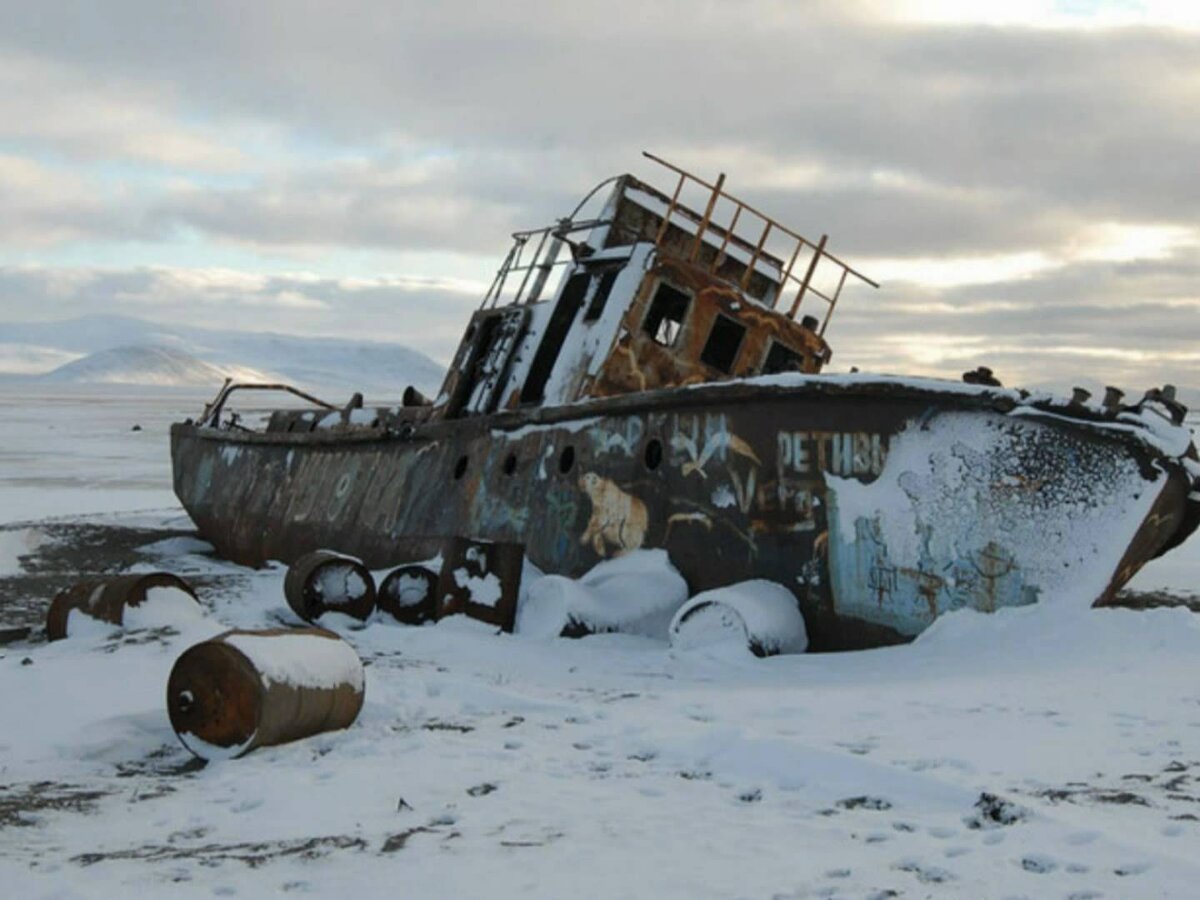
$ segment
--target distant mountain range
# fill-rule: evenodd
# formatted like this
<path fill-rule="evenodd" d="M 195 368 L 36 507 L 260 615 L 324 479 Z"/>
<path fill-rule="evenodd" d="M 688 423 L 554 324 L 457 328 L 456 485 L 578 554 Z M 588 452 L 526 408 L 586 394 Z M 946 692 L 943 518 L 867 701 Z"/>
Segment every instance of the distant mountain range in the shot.
<path fill-rule="evenodd" d="M 218 387 L 225 377 L 254 381 L 284 381 L 320 393 L 339 394 L 360 391 L 377 398 L 398 397 L 409 384 L 428 394 L 438 391 L 445 368 L 421 352 L 402 345 L 264 333 L 227 331 L 161 324 L 129 317 L 96 315 L 58 322 L 0 323 L 0 370 L 6 380 L 67 384 L 94 383 Z"/>

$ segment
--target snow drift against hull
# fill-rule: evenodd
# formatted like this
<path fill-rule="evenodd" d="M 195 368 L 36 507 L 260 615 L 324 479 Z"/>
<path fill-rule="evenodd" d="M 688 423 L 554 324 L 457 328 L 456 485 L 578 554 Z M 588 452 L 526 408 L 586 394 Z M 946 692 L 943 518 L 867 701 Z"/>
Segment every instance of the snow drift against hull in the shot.
<path fill-rule="evenodd" d="M 263 430 L 251 431 L 227 414 L 228 389 L 193 420 L 171 428 L 176 493 L 202 533 L 224 556 L 254 565 L 326 548 L 353 555 L 374 569 L 418 561 L 430 555 L 430 542 L 457 536 L 521 545 L 529 562 L 550 575 L 579 577 L 606 560 L 639 550 L 664 549 L 691 594 L 759 578 L 788 587 L 795 599 L 812 650 L 864 647 L 909 640 L 945 611 L 967 607 L 986 611 L 1045 600 L 1081 605 L 1110 599 L 1143 563 L 1185 539 L 1200 522 L 1200 465 L 1172 388 L 1157 389 L 1129 405 L 1115 389 L 1098 405 L 1079 394 L 1068 402 L 1002 388 L 986 369 L 967 374 L 962 382 L 821 373 L 833 354 L 823 334 L 847 280 L 874 283 L 828 252 L 826 239 L 811 242 L 708 183 L 668 165 L 679 178 L 673 196 L 622 175 L 594 218 L 575 213 L 550 228 L 520 233 L 494 284 L 471 321 L 436 400 L 410 391 L 401 407 L 276 411 Z M 538 590 L 589 608 L 606 601 L 551 579 Z M 712 194 L 703 214 L 679 204 L 680 190 L 698 185 Z M 556 289 L 542 299 L 555 267 L 564 269 Z"/>
<path fill-rule="evenodd" d="M 1167 484 L 1164 470 L 1146 477 L 1123 447 L 1094 443 L 1021 417 L 950 413 L 919 426 L 915 421 L 896 436 L 881 476 L 871 483 L 833 476 L 826 478 L 832 526 L 829 541 L 830 569 L 838 604 L 845 613 L 883 624 L 909 636 L 917 634 L 943 612 L 966 607 L 986 611 L 1040 600 L 1087 606 L 1103 595 L 1117 575 L 1116 567 Z"/>

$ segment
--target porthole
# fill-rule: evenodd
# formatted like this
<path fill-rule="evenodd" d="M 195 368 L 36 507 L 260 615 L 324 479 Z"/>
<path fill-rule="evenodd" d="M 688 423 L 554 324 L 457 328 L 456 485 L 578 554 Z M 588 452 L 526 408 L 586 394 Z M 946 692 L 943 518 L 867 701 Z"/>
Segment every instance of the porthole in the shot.
<path fill-rule="evenodd" d="M 569 445 L 562 450 L 559 459 L 559 472 L 565 475 L 570 472 L 574 466 L 575 458 L 575 452 L 573 446 Z"/>
<path fill-rule="evenodd" d="M 661 441 L 655 437 L 649 441 L 646 445 L 644 453 L 644 462 L 647 469 L 652 471 L 657 469 L 662 462 L 663 452 Z"/>
<path fill-rule="evenodd" d="M 454 479 L 458 480 L 462 478 L 466 471 L 468 466 L 468 455 L 462 455 L 455 464 L 453 475 Z"/>
<path fill-rule="evenodd" d="M 515 454 L 510 453 L 506 458 L 503 464 L 503 473 L 510 476 L 514 474 L 517 467 L 517 459 Z"/>

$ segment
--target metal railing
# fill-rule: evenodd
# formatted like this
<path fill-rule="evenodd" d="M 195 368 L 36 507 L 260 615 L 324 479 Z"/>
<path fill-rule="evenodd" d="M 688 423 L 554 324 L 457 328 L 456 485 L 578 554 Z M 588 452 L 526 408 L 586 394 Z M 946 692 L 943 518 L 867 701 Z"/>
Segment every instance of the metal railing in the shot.
<path fill-rule="evenodd" d="M 660 251 L 673 220 L 678 228 L 680 217 L 695 235 L 685 257 L 695 265 L 708 235 L 718 247 L 708 267 L 710 273 L 725 278 L 716 271 L 734 249 L 744 257 L 745 268 L 735 285 L 744 293 L 756 270 L 780 286 L 772 307 L 794 319 L 805 297 L 813 294 L 828 305 L 817 333 L 824 334 L 847 280 L 851 276 L 876 288 L 880 285 L 827 251 L 827 235 L 815 243 L 723 190 L 725 176 L 722 172 L 714 185 L 648 152 L 642 155 L 679 175 L 671 197 L 652 190 L 666 206 L 654 240 Z M 573 214 L 552 226 L 513 233 L 514 242 L 483 299 L 480 308 L 493 308 L 499 305 L 531 304 L 540 299 L 552 269 L 574 263 L 581 243 L 571 241 L 569 235 L 602 227 L 619 227 L 609 219 L 574 220 L 583 205 L 582 201 Z M 710 192 L 703 215 L 699 215 L 679 201 L 689 182 Z M 818 288 L 813 279 L 823 262 L 832 268 L 836 285 L 828 292 Z M 736 233 L 737 226 L 749 219 L 762 224 L 756 241 L 745 240 Z M 733 204 L 732 214 L 724 225 L 714 219 L 719 199 Z M 773 234 L 785 238 L 784 254 L 778 258 L 766 249 Z M 796 293 L 786 311 L 780 306 L 788 286 L 796 286 Z M 803 276 L 794 271 L 806 248 L 812 254 L 804 261 Z M 587 195 L 586 202 L 598 189 L 616 179 L 608 179 Z M 571 253 L 560 259 L 563 243 L 569 246 Z"/>
<path fill-rule="evenodd" d="M 215 426 L 219 424 L 221 413 L 230 395 L 239 390 L 274 391 L 289 393 L 329 411 L 337 411 L 341 408 L 320 399 L 289 384 L 275 383 L 236 382 L 227 377 L 214 400 L 206 404 L 202 413 L 195 423 L 196 427 Z M 360 403 L 362 395 L 356 395 Z"/>
<path fill-rule="evenodd" d="M 827 235 L 814 243 L 741 200 L 724 191 L 724 173 L 712 184 L 644 150 L 645 157 L 677 174 L 678 180 L 656 237 L 656 243 L 660 245 L 674 217 L 680 215 L 695 227 L 695 235 L 689 253 L 690 262 L 696 262 L 707 233 L 711 232 L 720 239 L 719 248 L 710 265 L 713 273 L 726 256 L 731 242 L 749 257 L 738 287 L 744 291 L 763 258 L 778 269 L 779 291 L 776 296 L 774 308 L 778 310 L 786 289 L 792 284 L 798 289 L 786 313 L 794 319 L 805 296 L 812 294 L 825 301 L 827 308 L 818 333 L 824 333 L 848 277 L 852 276 L 876 288 L 879 284 L 826 251 Z M 678 201 L 688 182 L 710 191 L 704 214 L 698 215 Z M 836 286 L 828 293 L 817 288 L 812 281 L 819 265 L 826 261 L 835 267 Z M 737 236 L 735 230 L 743 217 L 763 223 L 756 242 L 752 243 Z M 766 248 L 773 232 L 784 237 L 791 250 L 778 258 L 767 253 Z M 712 220 L 720 198 L 733 204 L 733 210 L 727 224 L 718 224 Z M 801 277 L 793 271 L 806 247 L 812 252 Z M 785 255 L 789 259 L 785 267 L 782 261 Z"/>
<path fill-rule="evenodd" d="M 574 263 L 577 244 L 569 240 L 570 234 L 612 224 L 611 221 L 595 219 L 580 221 L 564 219 L 552 226 L 513 233 L 514 242 L 499 269 L 481 304 L 481 308 L 494 308 L 504 300 L 505 305 L 534 303 L 538 300 L 553 269 Z M 522 275 L 514 290 L 507 298 L 504 291 L 511 286 L 508 278 L 515 275 Z M 566 257 L 558 259 L 564 243 L 572 250 Z"/>

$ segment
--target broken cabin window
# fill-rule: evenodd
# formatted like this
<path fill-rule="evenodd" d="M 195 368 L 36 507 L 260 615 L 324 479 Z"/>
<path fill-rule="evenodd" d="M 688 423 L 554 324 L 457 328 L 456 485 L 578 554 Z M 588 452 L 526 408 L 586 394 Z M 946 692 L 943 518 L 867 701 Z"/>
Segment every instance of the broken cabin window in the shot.
<path fill-rule="evenodd" d="M 804 361 L 803 355 L 778 342 L 772 343 L 762 370 L 762 374 L 773 374 L 787 372 L 798 372 L 803 371 Z"/>
<path fill-rule="evenodd" d="M 607 269 L 599 273 L 599 278 L 584 316 L 584 321 L 592 322 L 599 319 L 611 290 L 620 271 L 619 267 Z"/>
<path fill-rule="evenodd" d="M 731 372 L 741 346 L 746 330 L 745 326 L 725 315 L 718 314 L 701 355 L 701 362 L 727 374 Z"/>
<path fill-rule="evenodd" d="M 657 343 L 666 347 L 673 346 L 684 321 L 690 300 L 688 294 L 662 281 L 658 286 L 643 324 L 643 331 Z"/>

